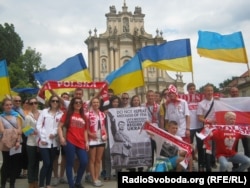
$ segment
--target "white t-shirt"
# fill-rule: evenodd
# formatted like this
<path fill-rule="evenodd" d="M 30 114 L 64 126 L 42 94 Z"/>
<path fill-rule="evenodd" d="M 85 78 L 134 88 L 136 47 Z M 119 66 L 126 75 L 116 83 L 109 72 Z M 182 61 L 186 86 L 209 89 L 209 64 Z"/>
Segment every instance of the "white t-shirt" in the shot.
<path fill-rule="evenodd" d="M 204 99 L 202 101 L 198 103 L 197 114 L 198 115 L 203 115 L 205 116 L 209 109 L 212 104 L 213 100 L 213 99 L 210 100 Z M 215 121 L 215 111 L 214 106 L 213 106 L 210 112 L 206 118 L 207 119 L 209 119 L 211 121 Z"/>
<path fill-rule="evenodd" d="M 185 137 L 186 127 L 186 116 L 190 116 L 190 111 L 189 113 L 188 105 L 186 101 L 182 99 L 178 99 L 180 102 L 177 104 L 172 103 L 172 102 L 168 104 L 167 105 L 166 107 L 165 120 L 172 121 L 176 121 L 178 125 L 178 128 L 177 135 L 181 137 Z"/>
<path fill-rule="evenodd" d="M 197 114 L 198 102 L 191 102 L 189 103 L 188 104 L 188 105 L 190 113 L 190 127 L 191 131 L 193 129 L 197 129 L 202 128 L 202 124 L 198 119 Z"/>

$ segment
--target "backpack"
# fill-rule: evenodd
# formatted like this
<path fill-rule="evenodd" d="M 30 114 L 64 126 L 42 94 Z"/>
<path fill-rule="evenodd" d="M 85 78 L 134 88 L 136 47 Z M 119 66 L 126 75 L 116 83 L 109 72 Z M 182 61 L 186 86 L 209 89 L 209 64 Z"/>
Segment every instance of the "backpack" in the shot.
<path fill-rule="evenodd" d="M 168 158 L 156 158 L 156 160 L 152 167 L 149 168 L 149 172 L 167 172 L 173 170 L 173 168 L 172 164 L 169 160 Z"/>

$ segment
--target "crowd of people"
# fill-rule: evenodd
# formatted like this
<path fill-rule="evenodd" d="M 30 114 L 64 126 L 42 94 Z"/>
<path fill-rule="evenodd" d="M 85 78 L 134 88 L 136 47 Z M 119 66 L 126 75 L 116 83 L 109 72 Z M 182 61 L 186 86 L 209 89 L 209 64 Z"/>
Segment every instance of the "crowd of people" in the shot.
<path fill-rule="evenodd" d="M 172 84 L 162 91 L 147 90 L 146 95 L 146 100 L 143 104 L 140 96 L 135 95 L 130 98 L 129 93 L 123 93 L 119 96 L 114 94 L 112 90 L 108 90 L 110 104 L 103 107 L 103 101 L 98 94 L 88 101 L 83 101 L 83 89 L 76 88 L 72 97 L 67 93 L 58 94 L 50 89 L 51 95 L 44 107 L 40 109 L 36 97 L 22 100 L 20 96 L 4 99 L 1 104 L 2 108 L 2 113 L 0 117 L 0 130 L 1 136 L 6 129 L 14 129 L 19 132 L 14 147 L 17 149 L 21 147 L 20 152 L 10 156 L 10 148 L 1 147 L 3 159 L 1 170 L 1 188 L 5 188 L 9 178 L 10 188 L 14 188 L 16 179 L 20 176 L 27 176 L 28 188 L 49 188 L 60 183 L 67 183 L 70 188 L 82 188 L 83 176 L 88 177 L 95 188 L 103 185 L 103 181 L 108 181 L 112 179 L 111 150 L 117 154 L 113 158 L 113 162 L 127 164 L 129 160 L 129 148 L 133 146 L 127 135 L 123 133 L 126 122 L 120 122 L 114 138 L 114 147 L 109 147 L 109 135 L 107 119 L 108 110 L 112 108 L 146 107 L 149 122 L 192 146 L 192 154 L 188 159 L 188 168 L 183 168 L 181 164 L 186 152 L 181 150 L 173 143 L 159 142 L 154 135 L 149 134 L 152 153 L 152 165 L 145 168 L 139 165 L 133 168 L 116 169 L 116 173 L 125 170 L 133 172 L 138 171 L 146 171 L 155 165 L 159 157 L 166 157 L 173 171 L 189 171 L 210 172 L 219 165 L 219 171 L 228 171 L 228 163 L 233 163 L 233 168 L 229 171 L 250 171 L 250 138 L 234 132 L 219 130 L 211 131 L 210 136 L 211 153 L 207 153 L 204 148 L 204 141 L 195 135 L 200 132 L 208 125 L 215 125 L 216 121 L 214 105 L 215 98 L 212 84 L 207 84 L 204 88 L 204 98 L 200 100 L 185 100 L 180 98 L 176 87 Z M 225 125 L 234 125 L 237 117 L 234 112 L 226 112 L 225 117 Z M 187 90 L 189 95 L 196 94 L 196 87 L 194 83 L 188 83 Z M 239 97 L 238 88 L 231 87 L 231 97 Z M 238 152 L 238 143 L 241 138 L 244 150 L 244 154 Z M 168 157 L 165 151 L 171 147 L 175 152 Z M 198 170 L 193 166 L 195 159 L 198 163 Z M 224 141 L 230 137 L 230 147 Z M 120 143 L 121 139 L 126 139 L 126 145 Z M 116 157 L 121 149 L 123 157 Z M 28 134 L 23 130 L 29 130 Z"/>

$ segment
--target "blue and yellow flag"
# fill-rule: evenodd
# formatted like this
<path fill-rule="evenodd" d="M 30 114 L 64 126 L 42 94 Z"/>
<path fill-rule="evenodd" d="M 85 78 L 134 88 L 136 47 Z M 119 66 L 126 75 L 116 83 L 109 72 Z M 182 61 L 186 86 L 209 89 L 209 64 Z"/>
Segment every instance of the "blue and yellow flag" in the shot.
<path fill-rule="evenodd" d="M 113 89 L 115 94 L 120 94 L 124 92 L 126 92 L 137 87 L 143 86 L 144 84 L 144 80 L 143 73 L 141 65 L 141 62 L 139 61 L 138 54 L 136 54 L 132 59 L 124 63 L 125 64 L 118 69 L 110 73 L 105 79 L 107 82 L 109 86 L 108 87 L 112 89 Z"/>
<path fill-rule="evenodd" d="M 38 81 L 42 86 L 44 82 L 49 81 L 77 81 L 81 82 L 86 81 L 92 81 L 90 74 L 85 61 L 83 57 L 82 53 L 80 53 L 67 59 L 57 67 L 49 70 L 37 73 L 34 73 L 34 78 Z M 66 92 L 72 91 L 74 89 L 58 89 L 56 92 L 59 94 Z M 46 93 L 46 97 L 48 97 L 47 91 Z"/>
<path fill-rule="evenodd" d="M 0 86 L 1 84 L 0 91 L 0 100 L 3 100 L 6 96 L 11 95 L 11 93 L 9 77 L 7 66 L 6 60 L 1 60 L 0 63 Z"/>
<path fill-rule="evenodd" d="M 143 47 L 138 53 L 139 53 L 139 57 L 142 63 L 142 67 L 144 68 L 149 67 L 154 67 L 165 70 L 181 72 L 193 72 L 192 63 L 191 49 L 190 44 L 190 40 L 188 39 L 179 39 L 181 40 L 176 40 L 163 43 L 159 45 L 155 45 Z"/>
<path fill-rule="evenodd" d="M 30 135 L 31 134 L 33 134 L 35 130 L 34 129 L 34 128 L 29 125 L 26 125 L 22 130 L 22 131 L 26 137 Z"/>
<path fill-rule="evenodd" d="M 57 67 L 49 70 L 37 73 L 34 73 L 35 79 L 41 83 L 39 84 L 43 84 L 46 81 L 50 80 L 55 81 L 89 81 L 93 80 L 91 78 L 84 59 L 81 53 L 67 59 Z"/>
<path fill-rule="evenodd" d="M 199 55 L 205 57 L 224 61 L 228 62 L 243 63 L 248 63 L 243 37 L 241 32 L 237 32 L 227 35 L 222 35 L 218 33 L 206 31 L 198 31 L 199 39 L 198 38 L 197 50 Z"/>

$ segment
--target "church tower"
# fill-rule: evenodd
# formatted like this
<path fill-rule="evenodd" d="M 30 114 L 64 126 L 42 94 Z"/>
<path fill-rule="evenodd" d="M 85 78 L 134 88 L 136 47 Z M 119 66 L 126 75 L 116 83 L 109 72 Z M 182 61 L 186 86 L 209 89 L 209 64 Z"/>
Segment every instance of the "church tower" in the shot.
<path fill-rule="evenodd" d="M 95 28 L 93 32 L 89 30 L 89 37 L 85 41 L 88 47 L 88 60 L 89 70 L 92 77 L 93 81 L 103 81 L 108 74 L 113 71 L 116 70 L 133 57 L 140 48 L 150 45 L 158 45 L 167 41 L 163 39 L 162 32 L 157 29 L 154 38 L 151 34 L 147 33 L 144 27 L 144 20 L 145 14 L 142 13 L 141 7 L 135 7 L 134 12 L 129 12 L 125 0 L 122 7 L 122 11 L 117 12 L 116 7 L 111 5 L 109 8 L 109 12 L 105 14 L 107 20 L 106 23 L 106 31 L 98 36 Z M 142 102 L 145 100 L 145 91 L 149 90 L 160 91 L 160 92 L 171 84 L 175 84 L 177 87 L 179 92 L 183 93 L 183 88 L 184 84 L 182 80 L 182 75 L 179 73 L 176 74 L 176 79 L 171 78 L 166 71 L 151 67 L 143 69 L 144 75 L 145 85 L 130 91 L 127 91 L 130 96 L 136 94 L 141 96 Z M 94 91 L 90 91 L 89 95 L 92 95 Z"/>

